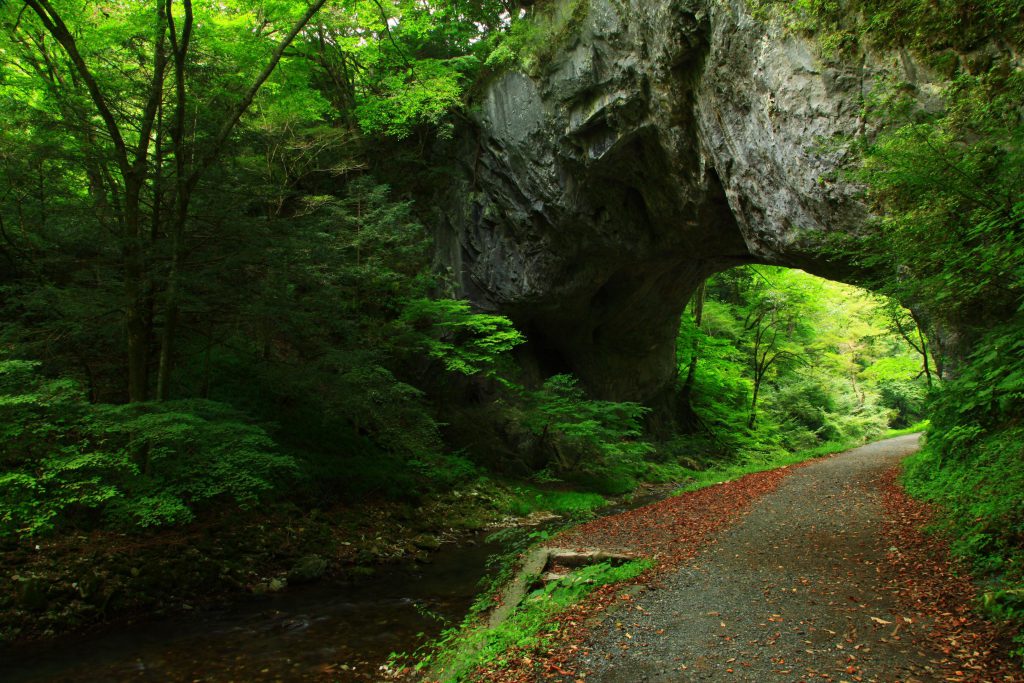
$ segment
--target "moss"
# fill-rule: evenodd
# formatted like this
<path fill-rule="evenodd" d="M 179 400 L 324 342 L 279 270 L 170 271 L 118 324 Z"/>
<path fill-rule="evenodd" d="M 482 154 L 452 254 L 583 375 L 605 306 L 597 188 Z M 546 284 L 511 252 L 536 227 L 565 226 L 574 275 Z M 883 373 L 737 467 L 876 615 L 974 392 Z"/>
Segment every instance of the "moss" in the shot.
<path fill-rule="evenodd" d="M 1019 46 L 1024 44 L 1024 24 L 1021 20 L 1021 3 L 1017 0 L 946 0 L 938 2 L 930 0 L 750 0 L 751 13 L 761 21 L 780 21 L 788 30 L 815 37 L 827 57 L 855 52 L 867 45 L 883 48 L 907 48 L 925 57 L 925 61 L 943 74 L 960 63 L 955 53 L 968 54 L 998 38 Z"/>
<path fill-rule="evenodd" d="M 545 66 L 550 64 L 556 53 L 578 35 L 590 11 L 589 0 L 554 0 L 536 6 L 532 13 L 520 20 L 516 20 L 491 51 L 485 63 L 497 73 L 513 68 L 518 68 L 533 76 L 538 76 Z"/>

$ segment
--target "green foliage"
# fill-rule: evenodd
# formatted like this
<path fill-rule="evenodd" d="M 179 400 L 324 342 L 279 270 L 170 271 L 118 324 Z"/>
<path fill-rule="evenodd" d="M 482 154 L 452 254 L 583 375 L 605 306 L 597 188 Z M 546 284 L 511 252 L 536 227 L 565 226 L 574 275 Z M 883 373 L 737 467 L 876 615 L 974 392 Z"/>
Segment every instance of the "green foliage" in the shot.
<path fill-rule="evenodd" d="M 299 53 L 317 65 L 318 82 L 345 120 L 369 135 L 388 136 L 398 139 L 424 135 L 433 130 L 445 135 L 443 120 L 448 113 L 462 106 L 464 92 L 472 83 L 486 56 L 491 40 L 507 23 L 501 18 L 507 8 L 496 0 L 458 0 L 430 4 L 409 0 L 381 3 L 370 0 L 357 0 L 344 6 L 328 7 L 322 12 L 323 22 L 299 47 Z"/>
<path fill-rule="evenodd" d="M 807 460 L 830 455 L 857 447 L 863 443 L 859 440 L 821 442 L 814 447 L 792 452 L 775 450 L 761 453 L 750 451 L 734 462 L 719 463 L 705 469 L 684 469 L 684 475 L 676 480 L 686 482 L 676 493 L 684 493 L 731 481 L 753 473 L 766 471 L 801 463 Z"/>
<path fill-rule="evenodd" d="M 400 139 L 409 136 L 418 125 L 427 124 L 436 126 L 445 114 L 454 109 L 461 103 L 464 76 L 448 62 L 437 60 L 419 60 L 416 65 L 414 78 L 410 79 L 405 74 L 399 73 L 390 75 L 378 85 L 388 94 L 383 97 L 369 98 L 356 107 L 355 114 L 363 131 L 369 134 L 389 135 Z"/>
<path fill-rule="evenodd" d="M 828 282 L 799 271 L 761 267 L 734 269 L 709 279 L 700 308 L 700 326 L 692 312 L 683 316 L 677 345 L 680 375 L 702 425 L 715 436 L 705 448 L 733 457 L 774 458 L 777 450 L 803 450 L 824 443 L 861 443 L 880 434 L 891 425 L 902 426 L 920 417 L 925 385 L 919 378 L 922 359 L 902 336 L 888 326 L 890 306 L 853 287 Z"/>
<path fill-rule="evenodd" d="M 599 587 L 633 579 L 654 564 L 648 560 L 637 560 L 617 567 L 604 563 L 587 566 L 528 594 L 507 620 L 492 629 L 469 622 L 445 632 L 435 644 L 436 652 L 421 659 L 416 669 L 429 668 L 432 673 L 449 682 L 463 681 L 479 667 L 500 668 L 506 665 L 511 650 L 531 652 L 544 649 L 548 634 L 553 627 L 548 624 L 559 612 L 580 601 Z"/>
<path fill-rule="evenodd" d="M 516 66 L 531 74 L 537 74 L 550 62 L 556 51 L 566 44 L 579 30 L 589 11 L 589 0 L 557 0 L 553 2 L 533 6 L 533 11 L 512 19 L 509 27 L 504 31 L 494 34 L 491 40 L 492 46 L 485 60 L 485 67 L 500 71 Z"/>
<path fill-rule="evenodd" d="M 423 298 L 408 302 L 403 313 L 403 321 L 424 333 L 419 336 L 419 342 L 429 356 L 441 360 L 448 371 L 466 375 L 484 374 L 493 375 L 502 356 L 526 340 L 504 316 L 474 313 L 469 302 L 464 300 Z"/>
<path fill-rule="evenodd" d="M 881 88 L 869 113 L 887 126 L 875 141 L 862 147 L 863 164 L 851 175 L 869 187 L 869 196 L 881 218 L 860 244 L 841 243 L 839 247 L 859 256 L 865 268 L 880 270 L 887 281 L 877 284 L 909 301 L 931 301 L 949 311 L 949 317 L 976 318 L 980 311 L 1001 320 L 1017 309 L 1024 287 L 1024 240 L 1021 233 L 1024 222 L 1024 205 L 1021 201 L 1021 179 L 1024 175 L 1024 128 L 1016 109 L 1024 94 L 1024 75 L 991 73 L 978 77 L 962 76 L 950 84 L 944 95 L 950 106 L 939 114 L 923 113 L 897 88 Z M 898 280 L 887 277 L 896 267 L 902 270 Z"/>
<path fill-rule="evenodd" d="M 922 433 L 927 432 L 930 427 L 930 420 L 923 420 L 904 428 L 887 430 L 883 436 L 883 438 L 890 438 L 917 433 Z"/>
<path fill-rule="evenodd" d="M 541 489 L 528 486 L 514 486 L 511 490 L 511 497 L 501 505 L 511 514 L 524 517 L 536 512 L 548 512 L 576 519 L 591 516 L 594 511 L 608 504 L 608 500 L 596 493 L 564 490 Z"/>
<path fill-rule="evenodd" d="M 160 4 L 108 7 L 53 1 L 75 40 L 61 43 L 29 7 L 0 6 L 0 170 L 0 346 L 19 357 L 46 359 L 47 373 L 69 379 L 41 384 L 36 394 L 13 392 L 5 406 L 11 451 L 36 420 L 38 439 L 62 445 L 28 469 L 13 461 L 2 471 L 25 528 L 67 521 L 138 526 L 179 523 L 224 500 L 247 506 L 273 482 L 275 491 L 317 505 L 379 497 L 408 499 L 475 479 L 476 465 L 447 449 L 441 431 L 447 392 L 472 382 L 506 385 L 503 357 L 524 339 L 506 318 L 473 311 L 467 302 L 427 298 L 448 288 L 431 271 L 431 242 L 407 197 L 412 178 L 398 191 L 375 180 L 373 172 L 398 146 L 382 138 L 412 138 L 421 145 L 439 133 L 508 22 L 505 6 L 496 0 L 452 0 L 439 5 L 407 0 L 326 5 L 305 26 L 295 23 L 309 5 L 289 2 L 259 7 L 231 2 L 195 7 L 192 23 L 177 2 L 171 23 Z M 582 434 L 572 434 L 573 443 L 601 445 Z M 249 423 L 246 414 L 268 425 L 266 432 Z M 281 39 L 299 26 L 286 50 Z"/>
<path fill-rule="evenodd" d="M 0 429 L 3 472 L 0 479 L 0 536 L 33 535 L 53 529 L 68 514 L 78 509 L 93 509 L 101 507 L 121 493 L 115 484 L 123 475 L 137 473 L 137 467 L 120 453 L 107 451 L 93 446 L 86 439 L 88 431 L 83 425 L 89 414 L 81 393 L 74 383 L 66 380 L 47 380 L 38 374 L 38 363 L 14 360 L 0 360 Z"/>
<path fill-rule="evenodd" d="M 1024 211 L 1024 127 L 1020 115 L 1024 76 L 1000 63 L 976 64 L 950 79 L 939 105 L 921 106 L 901 83 L 878 83 L 865 110 L 878 132 L 874 139 L 857 141 L 858 165 L 848 175 L 863 184 L 877 219 L 859 235 L 839 240 L 833 247 L 874 275 L 869 284 L 878 291 L 922 309 L 929 317 L 926 335 L 944 342 L 952 357 L 931 356 L 945 371 L 946 379 L 926 396 L 930 425 L 927 447 L 910 461 L 904 481 L 911 494 L 939 503 L 955 552 L 971 561 L 988 590 L 985 605 L 994 615 L 1021 621 L 1018 598 L 1022 580 L 1021 443 L 1020 424 L 1024 393 Z M 970 19 L 948 34 L 949 42 L 972 45 L 1008 31 L 1019 44 L 1021 23 L 1006 24 L 1011 3 L 984 2 L 970 8 L 960 3 L 946 3 L 932 20 L 949 21 L 949 9 L 971 10 Z M 894 363 L 875 363 L 864 374 L 881 385 L 884 402 L 905 412 L 909 421 L 918 410 L 921 395 L 893 377 Z M 933 63 L 943 45 L 930 27 L 918 47 L 929 50 Z"/>
<path fill-rule="evenodd" d="M 1024 132 L 1018 112 L 1024 81 L 1019 74 L 1002 75 L 995 72 L 979 77 L 962 76 L 951 83 L 945 94 L 948 106 L 939 112 L 922 112 L 897 92 L 885 90 L 871 113 L 885 128 L 875 141 L 862 147 L 863 165 L 853 174 L 865 184 L 880 218 L 856 245 L 844 242 L 841 246 L 859 257 L 862 264 L 882 274 L 874 286 L 904 300 L 925 302 L 941 311 L 934 332 L 940 335 L 947 324 L 972 343 L 953 378 L 944 382 L 928 410 L 933 424 L 927 455 L 922 455 L 910 478 L 919 493 L 927 492 L 931 486 L 950 486 L 949 496 L 970 495 L 982 481 L 972 483 L 958 479 L 972 455 L 984 460 L 1005 452 L 1013 425 L 1021 416 L 1021 398 L 1024 392 L 1024 331 L 1021 303 L 1024 292 L 1024 215 L 1020 201 L 1024 187 Z M 977 471 L 982 478 L 1006 476 L 988 466 Z"/>
<path fill-rule="evenodd" d="M 275 444 L 261 427 L 247 422 L 244 415 L 226 405 L 206 400 L 186 400 L 118 406 L 96 406 L 90 427 L 108 449 L 117 444 L 124 457 L 137 463 L 139 474 L 122 482 L 123 498 L 110 502 L 107 513 L 121 525 L 142 527 L 187 522 L 194 518 L 194 511 L 206 503 L 226 499 L 244 509 L 257 503 L 259 495 L 273 490 L 275 481 L 295 470 L 295 464 L 290 458 L 275 453 Z"/>
<path fill-rule="evenodd" d="M 931 432 L 926 447 L 908 461 L 903 482 L 912 495 L 937 503 L 942 511 L 941 529 L 951 536 L 953 552 L 971 563 L 985 590 L 982 606 L 995 618 L 1008 620 L 1020 627 L 1024 622 L 1024 610 L 1020 599 L 1024 586 L 1024 548 L 1021 543 L 1024 533 L 1024 469 L 1021 464 L 1024 453 L 1024 429 L 1013 427 L 986 435 L 978 429 L 960 427 Z M 1019 641 L 1024 655 L 1024 637 Z"/>
<path fill-rule="evenodd" d="M 938 66 L 957 59 L 951 51 L 965 52 L 982 46 L 995 35 L 1018 45 L 1024 43 L 1024 32 L 1019 19 L 1020 3 L 1016 0 L 986 0 L 979 2 L 964 0 L 950 0 L 943 2 L 924 0 L 799 0 L 783 2 L 779 0 L 753 0 L 754 15 L 765 21 L 775 16 L 793 30 L 813 34 L 827 54 L 843 51 L 851 52 L 864 43 L 885 47 L 907 47 L 927 56 Z"/>
<path fill-rule="evenodd" d="M 642 458 L 653 450 L 651 444 L 643 440 L 642 418 L 650 410 L 637 403 L 594 400 L 588 398 L 576 379 L 568 375 L 557 375 L 548 379 L 541 389 L 524 393 L 524 422 L 528 429 L 541 440 L 539 445 L 551 454 L 550 468 L 559 476 L 565 476 L 592 490 L 608 494 L 624 493 L 636 486 L 636 473 L 641 468 Z"/>
<path fill-rule="evenodd" d="M 39 534 L 70 523 L 94 524 L 100 521 L 84 513 L 99 510 L 108 522 L 121 527 L 134 528 L 189 522 L 204 505 L 229 500 L 241 508 L 254 504 L 260 495 L 274 488 L 271 482 L 294 469 L 294 461 L 273 451 L 273 443 L 261 428 L 246 421 L 243 415 L 227 406 L 210 401 L 181 401 L 117 406 L 87 403 L 73 381 L 45 379 L 38 374 L 36 363 L 0 359 L 0 424 L 4 438 L 0 495 L 0 536 Z"/>

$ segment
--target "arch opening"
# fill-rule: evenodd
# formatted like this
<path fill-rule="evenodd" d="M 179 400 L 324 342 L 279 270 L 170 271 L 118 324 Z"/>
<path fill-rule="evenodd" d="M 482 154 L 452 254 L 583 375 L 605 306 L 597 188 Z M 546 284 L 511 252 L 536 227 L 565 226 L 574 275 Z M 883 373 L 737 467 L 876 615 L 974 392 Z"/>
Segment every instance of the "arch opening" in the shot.
<path fill-rule="evenodd" d="M 745 266 L 716 273 L 698 288 L 684 309 L 676 342 L 678 400 L 684 404 L 677 414 L 692 416 L 689 427 L 710 431 L 740 447 L 747 443 L 777 443 L 794 452 L 824 443 L 856 443 L 888 430 L 907 428 L 923 419 L 927 388 L 941 379 L 942 366 L 910 311 L 896 303 L 855 286 L 821 278 L 801 270 L 770 266 Z"/>

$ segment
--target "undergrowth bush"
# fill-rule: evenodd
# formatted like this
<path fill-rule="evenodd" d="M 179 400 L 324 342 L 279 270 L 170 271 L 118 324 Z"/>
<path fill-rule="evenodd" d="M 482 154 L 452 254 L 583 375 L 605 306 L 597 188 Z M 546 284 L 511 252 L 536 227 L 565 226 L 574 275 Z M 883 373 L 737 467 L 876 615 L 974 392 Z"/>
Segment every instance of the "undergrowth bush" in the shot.
<path fill-rule="evenodd" d="M 70 523 L 89 526 L 108 524 L 123 528 L 139 528 L 189 522 L 202 507 L 224 501 L 242 507 L 250 506 L 272 488 L 276 478 L 294 473 L 295 461 L 278 453 L 266 432 L 229 406 L 211 401 L 195 400 L 123 405 L 89 404 L 76 384 L 69 380 L 50 380 L 38 373 L 38 363 L 15 360 L 0 361 L 0 537 L 36 535 Z"/>
<path fill-rule="evenodd" d="M 510 496 L 503 506 L 509 513 L 519 516 L 525 516 L 538 511 L 545 511 L 577 519 L 591 516 L 593 511 L 608 504 L 607 499 L 597 493 L 565 490 L 547 490 L 525 486 L 514 486 Z"/>
<path fill-rule="evenodd" d="M 952 553 L 970 562 L 983 587 L 983 606 L 994 618 L 1024 625 L 1024 497 L 1024 428 L 1015 427 L 986 433 L 977 428 L 951 428 L 931 436 L 926 447 L 907 462 L 903 481 L 910 495 L 938 504 L 941 513 L 938 530 L 950 536 Z M 1024 636 L 1018 636 L 1018 654 L 1024 656 Z"/>
<path fill-rule="evenodd" d="M 637 403 L 596 400 L 588 398 L 576 379 L 568 375 L 557 375 L 548 379 L 540 390 L 523 392 L 521 401 L 523 423 L 538 439 L 537 448 L 546 453 L 549 459 L 547 467 L 555 476 L 572 482 L 588 490 L 607 495 L 621 494 L 636 488 L 638 475 L 643 471 L 644 457 L 655 449 L 644 437 L 642 419 L 650 410 Z"/>

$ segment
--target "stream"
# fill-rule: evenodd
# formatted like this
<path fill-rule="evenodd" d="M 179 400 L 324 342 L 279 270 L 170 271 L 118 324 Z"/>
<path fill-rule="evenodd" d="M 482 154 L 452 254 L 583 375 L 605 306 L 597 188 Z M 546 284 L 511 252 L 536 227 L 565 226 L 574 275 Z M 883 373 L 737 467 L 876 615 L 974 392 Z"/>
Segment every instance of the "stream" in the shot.
<path fill-rule="evenodd" d="M 459 544 L 446 544 L 426 563 L 412 568 L 394 567 L 381 569 L 376 575 L 348 583 L 327 582 L 290 588 L 282 593 L 247 597 L 231 608 L 195 611 L 148 623 L 113 626 L 87 635 L 73 635 L 42 644 L 20 644 L 15 648 L 0 648 L 0 683 L 290 683 L 313 681 L 336 683 L 382 680 L 380 668 L 392 652 L 409 652 L 464 618 L 487 571 L 487 558 L 503 550 L 502 544 L 485 542 L 486 532 Z M 651 488 L 598 511 L 599 516 L 608 516 L 658 500 L 675 488 L 671 485 Z"/>
<path fill-rule="evenodd" d="M 162 682 L 243 683 L 316 681 L 347 682 L 381 679 L 379 668 L 393 651 L 410 651 L 445 628 L 440 616 L 454 624 L 464 617 L 486 572 L 486 558 L 500 550 L 500 545 L 485 543 L 480 535 L 472 544 L 442 546 L 429 563 L 411 569 L 389 568 L 353 583 L 322 583 L 291 588 L 279 594 L 251 597 L 230 609 L 196 611 L 141 625 L 120 625 L 84 636 L 78 635 L 37 646 L 20 644 L 15 651 L 0 648 L 0 680 L 4 683 L 83 683 Z"/>

